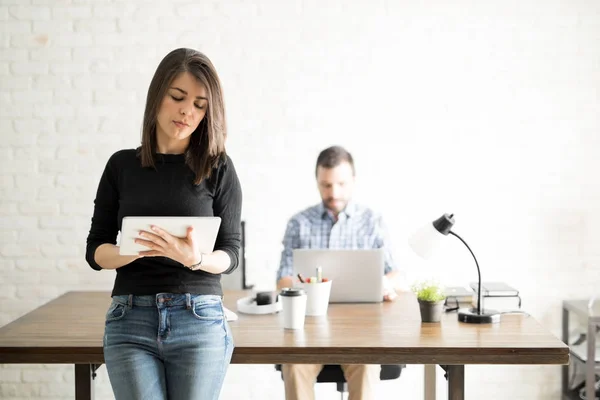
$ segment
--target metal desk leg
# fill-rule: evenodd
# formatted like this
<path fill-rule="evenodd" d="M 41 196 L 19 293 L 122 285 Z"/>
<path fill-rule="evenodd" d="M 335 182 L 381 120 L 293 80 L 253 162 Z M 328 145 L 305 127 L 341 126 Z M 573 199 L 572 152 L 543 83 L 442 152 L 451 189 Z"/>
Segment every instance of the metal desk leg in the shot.
<path fill-rule="evenodd" d="M 596 324 L 588 322 L 587 343 L 587 350 L 586 373 L 586 397 L 590 399 L 596 397 L 594 396 L 595 390 L 595 362 L 596 340 Z"/>
<path fill-rule="evenodd" d="M 92 364 L 75 364 L 75 400 L 94 400 L 94 386 L 93 377 L 96 366 Z"/>
<path fill-rule="evenodd" d="M 562 317 L 562 339 L 565 344 L 569 346 L 569 312 L 563 304 Z M 561 367 L 562 381 L 562 392 L 563 394 L 569 391 L 569 371 L 570 365 L 568 364 Z"/>
<path fill-rule="evenodd" d="M 448 400 L 464 400 L 464 365 L 448 365 L 446 370 L 448 377 Z"/>
<path fill-rule="evenodd" d="M 436 400 L 436 365 L 426 364 L 424 367 L 424 400 Z"/>

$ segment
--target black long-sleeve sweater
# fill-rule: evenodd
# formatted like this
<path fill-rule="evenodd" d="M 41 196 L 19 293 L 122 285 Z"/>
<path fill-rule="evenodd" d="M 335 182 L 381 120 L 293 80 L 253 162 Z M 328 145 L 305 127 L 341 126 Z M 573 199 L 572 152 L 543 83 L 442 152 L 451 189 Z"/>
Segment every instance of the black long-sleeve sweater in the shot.
<path fill-rule="evenodd" d="M 143 168 L 135 149 L 120 150 L 111 156 L 102 175 L 97 192 L 90 231 L 87 239 L 86 260 L 93 269 L 102 270 L 101 266 L 95 262 L 94 255 L 97 248 L 104 243 L 116 244 L 117 235 L 121 228 L 122 218 L 128 216 L 221 216 L 221 223 L 214 250 L 226 251 L 232 262 L 224 273 L 230 273 L 238 266 L 241 235 L 240 226 L 242 195 L 239 181 L 232 160 L 228 157 L 215 168 L 210 178 L 204 180 L 198 185 L 194 184 L 194 173 L 185 163 L 185 155 L 157 154 L 156 168 Z M 191 271 L 178 262 L 165 257 L 142 257 L 118 269 L 112 294 L 117 295 L 131 294 L 136 295 L 148 295 L 162 293 L 222 294 L 219 274 L 212 274 L 201 270 Z"/>

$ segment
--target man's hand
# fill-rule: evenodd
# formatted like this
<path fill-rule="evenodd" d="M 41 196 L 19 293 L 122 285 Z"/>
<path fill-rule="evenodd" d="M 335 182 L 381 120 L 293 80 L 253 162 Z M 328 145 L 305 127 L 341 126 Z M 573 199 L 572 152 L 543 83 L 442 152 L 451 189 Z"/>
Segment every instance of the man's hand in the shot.
<path fill-rule="evenodd" d="M 393 286 L 391 281 L 385 275 L 383 278 L 383 297 L 384 301 L 393 301 L 397 296 L 397 294 Z"/>
<path fill-rule="evenodd" d="M 397 294 L 395 290 L 394 289 L 390 289 L 392 290 L 384 294 L 383 298 L 384 300 L 385 301 L 394 301 L 397 296 Z"/>
<path fill-rule="evenodd" d="M 285 287 L 290 287 L 290 288 L 294 286 L 294 278 L 291 276 L 285 276 L 287 277 L 283 277 L 278 281 L 277 285 L 277 289 L 279 290 Z"/>

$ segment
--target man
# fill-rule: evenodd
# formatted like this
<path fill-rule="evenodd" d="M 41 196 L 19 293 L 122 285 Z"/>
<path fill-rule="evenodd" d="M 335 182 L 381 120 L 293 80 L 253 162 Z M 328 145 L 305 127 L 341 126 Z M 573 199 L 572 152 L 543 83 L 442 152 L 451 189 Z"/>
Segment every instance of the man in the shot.
<path fill-rule="evenodd" d="M 383 248 L 385 255 L 385 275 L 388 280 L 396 275 L 396 269 L 391 254 L 386 230 L 382 222 L 381 217 L 368 208 L 355 204 L 352 200 L 355 178 L 354 162 L 351 154 L 342 147 L 334 146 L 324 150 L 319 154 L 316 165 L 316 179 L 322 202 L 293 216 L 288 223 L 283 241 L 284 247 L 277 276 L 277 288 L 294 287 L 292 252 L 298 248 L 366 249 L 373 248 Z M 314 383 L 323 365 L 299 365 L 283 364 L 282 369 L 287 400 L 314 400 Z M 349 388 L 349 400 L 372 399 L 372 390 L 379 377 L 380 365 L 341 365 Z M 383 295 L 385 300 L 392 300 L 396 293 L 389 289 Z"/>

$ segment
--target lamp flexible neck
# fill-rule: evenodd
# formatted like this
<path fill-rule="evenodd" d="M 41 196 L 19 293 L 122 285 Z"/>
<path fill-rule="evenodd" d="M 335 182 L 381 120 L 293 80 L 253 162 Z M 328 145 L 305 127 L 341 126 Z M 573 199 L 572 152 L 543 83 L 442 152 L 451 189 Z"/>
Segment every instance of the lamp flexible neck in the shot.
<path fill-rule="evenodd" d="M 481 288 L 481 282 L 482 284 L 480 269 L 476 258 L 473 252 L 466 242 L 458 235 L 452 231 L 448 233 L 458 238 L 467 248 L 470 252 L 474 259 L 476 264 L 478 275 L 478 280 L 477 303 L 477 314 L 481 314 L 482 313 L 481 306 L 482 295 Z"/>

